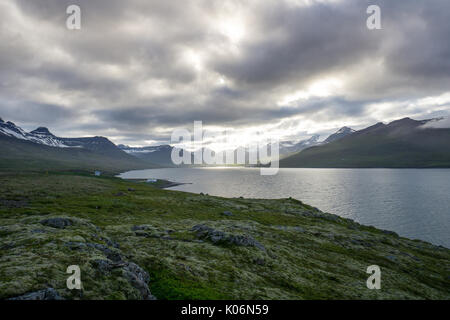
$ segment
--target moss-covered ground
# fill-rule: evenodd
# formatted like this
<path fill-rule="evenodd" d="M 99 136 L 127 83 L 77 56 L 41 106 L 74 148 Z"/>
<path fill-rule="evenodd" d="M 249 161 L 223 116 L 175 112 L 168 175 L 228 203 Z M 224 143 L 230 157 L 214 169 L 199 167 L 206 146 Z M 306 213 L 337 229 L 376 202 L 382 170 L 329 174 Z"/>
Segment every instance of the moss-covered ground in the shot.
<path fill-rule="evenodd" d="M 51 287 L 66 299 L 141 299 L 139 292 L 126 278 L 120 266 L 105 270 L 101 269 L 95 261 L 100 260 L 114 262 L 103 250 L 97 250 L 96 244 L 143 268 L 150 276 L 149 289 L 157 299 L 450 299 L 450 250 L 421 241 L 403 238 L 391 233 L 322 212 L 295 199 L 266 200 L 237 198 L 231 199 L 164 190 L 144 184 L 108 177 L 96 177 L 74 174 L 22 174 L 0 173 L 0 300 Z M 191 230 L 195 225 L 204 225 L 224 235 L 253 240 L 263 246 L 243 245 L 224 241 L 220 242 Z M 80 265 L 83 290 L 69 290 L 66 286 L 68 265 Z M 369 275 L 365 272 L 369 265 L 378 265 L 381 269 L 381 290 L 369 290 L 365 284 Z M 61 229 L 42 224 L 43 220 L 56 217 L 69 219 L 72 224 Z"/>

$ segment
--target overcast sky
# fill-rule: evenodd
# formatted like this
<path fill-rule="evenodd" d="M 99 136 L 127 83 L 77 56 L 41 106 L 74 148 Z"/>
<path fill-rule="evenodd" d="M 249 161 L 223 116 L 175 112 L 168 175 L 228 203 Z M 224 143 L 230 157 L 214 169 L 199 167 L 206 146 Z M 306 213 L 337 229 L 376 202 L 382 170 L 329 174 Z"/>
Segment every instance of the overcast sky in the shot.
<path fill-rule="evenodd" d="M 56 135 L 69 137 L 100 135 L 109 137 L 112 141 L 136 146 L 168 142 L 172 129 L 184 127 L 191 129 L 194 120 L 201 120 L 207 129 L 218 132 L 228 128 L 242 143 L 251 132 L 259 131 L 282 138 L 300 138 L 317 133 L 324 136 L 345 125 L 358 129 L 380 121 L 386 122 L 407 116 L 419 119 L 450 115 L 450 0 L 320 0 L 248 0 L 244 1 L 206 0 L 156 0 L 8 0 L 0 2 L 0 117 L 30 130 L 38 126 L 47 126 Z M 381 7 L 382 30 L 369 30 L 366 26 L 367 6 L 375 3 Z M 81 30 L 67 30 L 66 25 L 66 7 L 74 3 L 81 7 Z"/>

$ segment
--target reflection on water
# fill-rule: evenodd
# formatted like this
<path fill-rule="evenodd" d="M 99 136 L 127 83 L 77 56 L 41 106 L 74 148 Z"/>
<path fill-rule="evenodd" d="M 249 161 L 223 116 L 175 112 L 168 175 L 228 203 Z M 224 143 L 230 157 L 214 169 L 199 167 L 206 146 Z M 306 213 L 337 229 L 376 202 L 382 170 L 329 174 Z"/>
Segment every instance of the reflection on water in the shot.
<path fill-rule="evenodd" d="M 261 176 L 258 168 L 182 168 L 178 169 L 156 169 L 132 171 L 122 174 L 122 178 L 159 178 L 179 182 L 189 182 L 193 184 L 178 186 L 171 189 L 229 197 L 274 198 L 285 198 L 291 196 L 325 211 L 356 220 L 360 223 L 394 231 L 403 236 L 421 239 L 450 247 L 450 169 L 281 169 L 276 176 Z"/>

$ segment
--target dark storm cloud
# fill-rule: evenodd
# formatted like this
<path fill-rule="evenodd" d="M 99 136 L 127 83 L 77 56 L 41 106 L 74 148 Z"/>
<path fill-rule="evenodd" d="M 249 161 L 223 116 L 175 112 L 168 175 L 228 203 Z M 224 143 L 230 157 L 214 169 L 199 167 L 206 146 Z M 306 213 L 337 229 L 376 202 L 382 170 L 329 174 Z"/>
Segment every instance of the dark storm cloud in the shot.
<path fill-rule="evenodd" d="M 450 31 L 450 2 L 444 0 L 432 1 L 370 1 L 350 0 L 328 5 L 292 8 L 276 4 L 264 6 L 257 12 L 263 21 L 262 32 L 269 34 L 262 41 L 252 42 L 243 45 L 243 53 L 237 58 L 227 56 L 216 59 L 211 63 L 213 67 L 244 85 L 265 87 L 301 85 L 308 80 L 335 71 L 341 71 L 364 62 L 382 59 L 387 69 L 386 78 L 378 79 L 369 73 L 365 75 L 373 81 L 366 87 L 358 87 L 363 95 L 365 90 L 372 94 L 373 86 L 379 86 L 379 94 L 388 89 L 395 90 L 386 86 L 412 86 L 416 89 L 433 89 L 438 92 L 446 88 L 450 78 L 450 44 L 446 39 Z M 369 4 L 377 4 L 381 7 L 383 30 L 369 31 L 366 27 L 366 9 Z M 274 36 L 270 36 L 272 30 L 279 30 Z M 387 77 L 395 77 L 395 82 Z"/>
<path fill-rule="evenodd" d="M 439 80 L 443 78 L 449 79 L 450 73 L 450 43 L 444 39 L 449 36 L 450 26 L 450 1 L 431 1 L 426 3 L 413 2 L 402 7 L 394 5 L 395 11 L 401 14 L 402 21 L 391 21 L 393 27 L 396 22 L 401 24 L 401 34 L 404 39 L 398 39 L 398 43 L 392 50 L 387 52 L 387 59 L 389 66 L 394 72 L 398 72 L 413 77 L 419 77 L 431 80 Z M 396 19 L 392 15 L 391 19 Z"/>
<path fill-rule="evenodd" d="M 139 145 L 149 140 L 164 141 L 173 127 L 190 126 L 194 120 L 202 120 L 206 125 L 244 127 L 307 120 L 314 122 L 318 128 L 347 121 L 361 123 L 390 118 L 415 115 L 419 117 L 449 111 L 450 98 L 445 95 L 450 85 L 450 1 L 409 1 L 324 0 L 302 5 L 302 0 L 268 1 L 211 0 L 178 2 L 134 0 L 129 1 L 51 0 L 17 0 L 0 3 L 0 117 L 33 125 L 48 125 L 69 135 L 82 134 L 110 135 L 117 140 Z M 80 5 L 82 12 L 82 30 L 70 31 L 65 28 L 66 8 L 72 4 Z M 382 30 L 371 31 L 366 28 L 366 9 L 369 4 L 378 4 L 382 11 Z M 442 97 L 425 103 L 421 100 L 429 96 Z"/>
<path fill-rule="evenodd" d="M 306 80 L 321 73 L 340 68 L 346 65 L 355 63 L 369 55 L 376 54 L 381 37 L 381 33 L 369 33 L 365 24 L 366 17 L 363 13 L 367 7 L 363 1 L 351 1 L 342 5 L 321 5 L 293 8 L 274 3 L 262 7 L 257 13 L 262 21 L 261 32 L 269 34 L 263 40 L 255 42 L 251 41 L 243 46 L 244 55 L 237 59 L 230 59 L 226 57 L 213 62 L 214 67 L 231 77 L 252 85 L 263 83 L 269 87 L 284 84 L 292 80 Z M 277 31 L 274 36 L 269 36 L 273 30 Z"/>
<path fill-rule="evenodd" d="M 46 126 L 51 128 L 55 122 L 61 122 L 65 123 L 71 119 L 76 119 L 77 115 L 77 111 L 72 109 L 63 108 L 59 105 L 37 103 L 30 101 L 13 102 L 9 101 L 0 100 L 2 114 L 2 118 L 6 121 L 12 119 L 19 125 L 30 130 L 37 128 L 39 126 Z"/>

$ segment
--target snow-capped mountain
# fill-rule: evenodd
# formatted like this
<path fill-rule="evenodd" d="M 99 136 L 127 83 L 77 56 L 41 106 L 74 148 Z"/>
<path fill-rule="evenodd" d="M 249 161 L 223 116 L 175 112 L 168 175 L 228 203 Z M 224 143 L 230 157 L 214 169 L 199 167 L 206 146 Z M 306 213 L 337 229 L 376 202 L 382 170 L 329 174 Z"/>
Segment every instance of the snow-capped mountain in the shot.
<path fill-rule="evenodd" d="M 171 159 L 171 155 L 173 147 L 169 145 L 150 146 L 142 147 L 132 147 L 122 144 L 117 146 L 122 150 L 131 155 L 146 161 L 163 166 L 174 166 Z"/>
<path fill-rule="evenodd" d="M 338 140 L 355 132 L 356 131 L 348 127 L 344 126 L 336 132 L 328 137 L 324 142 L 325 143 L 329 143 Z"/>
<path fill-rule="evenodd" d="M 171 159 L 171 154 L 173 147 L 169 145 L 150 146 L 142 147 L 133 147 L 125 145 L 118 145 L 119 148 L 129 154 L 144 160 L 164 166 L 174 166 Z M 341 138 L 355 131 L 346 127 L 345 127 L 328 137 L 326 141 L 319 141 L 320 135 L 314 135 L 306 139 L 298 141 L 279 141 L 279 156 L 282 158 L 301 151 L 310 147 L 321 145 Z M 246 164 L 249 160 L 249 151 L 247 148 L 239 147 L 244 149 Z M 235 159 L 237 159 L 237 149 L 233 150 Z"/>
<path fill-rule="evenodd" d="M 23 140 L 27 140 L 36 143 L 50 146 L 55 147 L 69 147 L 60 139 L 55 136 L 49 132 L 47 128 L 40 127 L 33 131 L 29 132 L 24 131 L 23 129 L 17 126 L 13 123 L 9 121 L 5 123 L 0 117 L 0 134 L 12 137 Z"/>
<path fill-rule="evenodd" d="M 304 149 L 318 144 L 319 142 L 318 141 L 320 137 L 320 135 L 314 135 L 309 138 L 298 142 L 288 141 L 281 141 L 279 144 L 279 149 L 280 155 L 284 155 L 298 152 L 304 150 Z"/>
<path fill-rule="evenodd" d="M 2 135 L 43 145 L 60 148 L 82 148 L 102 154 L 116 157 L 133 156 L 152 163 L 164 166 L 173 166 L 171 159 L 171 155 L 173 147 L 169 145 L 150 146 L 142 147 L 132 147 L 124 145 L 117 146 L 106 138 L 102 137 L 72 138 L 63 138 L 55 136 L 46 127 L 40 127 L 30 132 L 27 132 L 10 121 L 6 122 L 0 119 L 0 135 Z M 311 147 L 326 144 L 340 139 L 356 131 L 347 127 L 343 127 L 335 133 L 331 135 L 324 141 L 320 142 L 319 135 L 314 135 L 307 139 L 299 141 L 281 141 L 279 144 L 279 154 L 282 158 Z M 248 159 L 248 152 L 246 149 L 246 159 Z"/>
<path fill-rule="evenodd" d="M 319 141 L 320 135 L 314 135 L 307 139 L 298 142 L 288 141 L 280 141 L 279 146 L 279 153 L 281 158 L 292 154 L 297 153 L 306 149 L 314 146 L 318 146 L 330 143 L 330 142 L 338 140 L 355 132 L 356 131 L 348 127 L 343 127 L 337 131 L 329 136 L 323 141 Z"/>
<path fill-rule="evenodd" d="M 307 149 L 280 161 L 280 167 L 309 167 L 360 168 L 437 168 L 450 166 L 450 129 L 443 126 L 435 127 L 441 120 L 432 119 L 416 120 L 409 118 L 403 118 L 386 124 L 381 122 L 355 132 L 347 127 L 338 131 L 335 136 L 340 138 L 316 147 Z M 429 127 L 430 123 L 434 126 Z"/>
<path fill-rule="evenodd" d="M 156 152 L 167 151 L 171 151 L 173 147 L 169 145 L 148 146 L 146 147 L 131 147 L 127 145 L 119 144 L 118 147 L 127 153 L 132 154 L 143 154 Z"/>
<path fill-rule="evenodd" d="M 54 135 L 45 127 L 40 127 L 30 132 L 27 132 L 12 122 L 9 121 L 5 122 L 0 117 L 0 135 L 2 135 L 14 138 L 52 147 L 65 148 L 83 148 L 101 154 L 118 157 L 127 157 L 127 155 L 108 139 L 104 137 L 100 137 L 66 138 L 58 137 Z"/>

